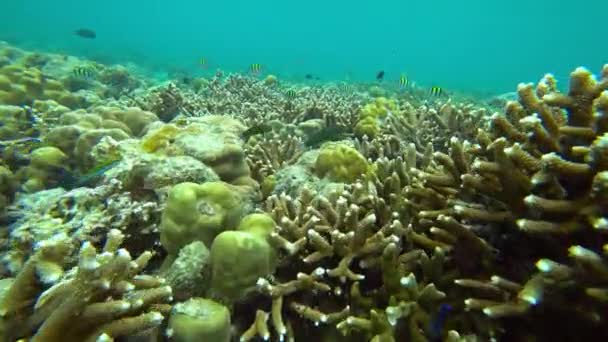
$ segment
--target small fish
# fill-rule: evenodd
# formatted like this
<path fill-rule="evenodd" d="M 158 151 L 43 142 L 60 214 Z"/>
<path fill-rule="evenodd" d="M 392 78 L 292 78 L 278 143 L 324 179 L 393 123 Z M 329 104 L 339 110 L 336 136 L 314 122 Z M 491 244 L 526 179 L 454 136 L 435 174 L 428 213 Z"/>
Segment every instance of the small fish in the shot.
<path fill-rule="evenodd" d="M 345 138 L 349 135 L 345 128 L 337 126 L 328 126 L 314 134 L 309 137 L 305 142 L 305 146 L 314 148 L 319 146 L 324 142 L 341 140 Z"/>
<path fill-rule="evenodd" d="M 255 125 L 244 131 L 240 136 L 244 139 L 242 140 L 248 141 L 251 136 L 260 135 L 260 134 L 264 134 L 271 131 L 272 127 L 269 125 L 265 123 L 261 123 Z"/>
<path fill-rule="evenodd" d="M 380 71 L 376 74 L 376 80 L 380 82 L 382 82 L 384 78 L 385 72 L 382 70 Z"/>
<path fill-rule="evenodd" d="M 399 79 L 399 83 L 400 87 L 407 87 L 409 83 L 409 80 L 406 75 L 401 75 Z"/>
<path fill-rule="evenodd" d="M 60 177 L 58 178 L 60 179 L 58 185 L 59 186 L 67 190 L 82 187 L 88 187 L 93 185 L 101 179 L 107 171 L 111 169 L 120 163 L 121 159 L 117 159 L 108 162 L 97 167 L 90 171 L 85 174 L 78 176 L 73 173 L 66 170 L 62 168 L 58 168 L 56 171 Z"/>
<path fill-rule="evenodd" d="M 313 79 L 313 75 L 311 74 L 307 74 L 304 76 L 306 80 L 307 78 L 308 80 Z"/>
<path fill-rule="evenodd" d="M 445 303 L 441 304 L 437 313 L 435 317 L 430 321 L 429 326 L 429 333 L 431 341 L 440 341 L 442 336 L 442 332 L 444 327 L 444 324 L 448 314 L 452 311 L 452 306 L 448 304 Z"/>
<path fill-rule="evenodd" d="M 341 85 L 340 83 L 339 89 L 343 92 L 348 94 L 352 92 L 353 91 L 352 86 L 347 83 L 342 83 Z"/>
<path fill-rule="evenodd" d="M 440 87 L 436 86 L 432 86 L 430 89 L 430 95 L 435 96 L 441 96 L 443 93 L 443 89 Z"/>
<path fill-rule="evenodd" d="M 95 70 L 93 67 L 87 66 L 82 66 L 78 67 L 74 67 L 73 72 L 74 76 L 87 79 L 93 78 L 95 75 Z"/>
<path fill-rule="evenodd" d="M 262 69 L 262 65 L 258 63 L 254 63 L 250 65 L 250 72 L 255 75 L 259 74 Z"/>
<path fill-rule="evenodd" d="M 285 93 L 286 97 L 290 99 L 293 99 L 297 97 L 297 91 L 293 89 L 288 89 Z"/>
<path fill-rule="evenodd" d="M 207 59 L 205 57 L 201 57 L 200 61 L 199 61 L 202 68 L 206 69 L 208 68 Z"/>
<path fill-rule="evenodd" d="M 7 146 L 23 144 L 30 143 L 40 143 L 42 139 L 35 137 L 24 137 L 26 138 L 22 138 L 10 140 L 0 140 L 0 146 Z"/>
<path fill-rule="evenodd" d="M 85 39 L 95 39 L 96 37 L 96 32 L 90 29 L 83 28 L 76 30 L 74 33 L 78 36 Z"/>

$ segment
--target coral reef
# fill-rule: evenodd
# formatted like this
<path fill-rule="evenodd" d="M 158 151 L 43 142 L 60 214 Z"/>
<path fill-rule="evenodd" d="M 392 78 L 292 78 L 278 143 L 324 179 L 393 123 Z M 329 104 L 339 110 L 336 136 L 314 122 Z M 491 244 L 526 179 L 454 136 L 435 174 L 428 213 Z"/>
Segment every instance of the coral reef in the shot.
<path fill-rule="evenodd" d="M 207 341 L 229 342 L 231 335 L 230 311 L 224 306 L 211 300 L 200 298 L 193 298 L 185 302 L 176 304 L 172 310 L 168 325 L 167 335 L 174 341 L 184 342 Z"/>
<path fill-rule="evenodd" d="M 344 144 L 336 143 L 330 143 L 323 145 L 315 162 L 314 168 L 317 175 L 330 179 L 331 181 L 340 182 L 352 183 L 358 178 L 367 174 L 369 170 L 369 165 L 363 156 L 355 149 Z"/>
<path fill-rule="evenodd" d="M 194 241 L 201 241 L 209 248 L 216 237 L 223 231 L 236 228 L 247 209 L 243 196 L 234 187 L 222 182 L 207 182 L 202 184 L 190 183 L 183 183 L 175 185 L 169 193 L 167 204 L 162 216 L 161 227 L 161 243 L 170 255 L 176 256 L 182 247 Z"/>
<path fill-rule="evenodd" d="M 145 79 L 134 65 L 110 66 L 69 56 L 25 51 L 0 42 L 0 340 L 73 341 L 144 340 L 148 341 L 255 340 L 296 341 L 551 341 L 607 340 L 608 258 L 608 64 L 597 77 L 583 67 L 572 71 L 567 92 L 560 92 L 555 77 L 546 74 L 537 85 L 520 83 L 515 94 L 470 100 L 455 93 L 436 98 L 417 86 L 396 90 L 387 84 L 296 82 L 270 75 L 262 79 L 219 71 L 211 78 L 195 78 L 176 71 L 177 80 Z"/>
<path fill-rule="evenodd" d="M 79 250 L 78 266 L 70 270 L 64 268 L 72 246 L 69 238 L 65 236 L 56 236 L 40 243 L 37 252 L 28 260 L 23 269 L 10 283 L 0 299 L 1 333 L 2 340 L 13 340 L 31 337 L 31 341 L 53 341 L 62 339 L 85 341 L 92 341 L 132 335 L 159 326 L 163 321 L 163 315 L 171 306 L 162 304 L 171 300 L 171 288 L 162 284 L 163 280 L 157 277 L 140 274 L 151 257 L 152 253 L 144 253 L 134 260 L 125 249 L 119 249 L 124 237 L 118 230 L 112 230 L 108 234 L 103 253 L 99 253 L 90 243 L 84 243 Z M 72 324 L 75 318 L 79 319 L 79 324 Z"/>
<path fill-rule="evenodd" d="M 386 118 L 393 115 L 393 112 L 398 110 L 397 105 L 394 100 L 390 100 L 384 97 L 377 97 L 373 102 L 369 103 L 362 108 L 359 115 L 359 119 L 354 129 L 355 133 L 361 137 L 366 136 L 373 138 L 379 134 L 381 125 Z"/>

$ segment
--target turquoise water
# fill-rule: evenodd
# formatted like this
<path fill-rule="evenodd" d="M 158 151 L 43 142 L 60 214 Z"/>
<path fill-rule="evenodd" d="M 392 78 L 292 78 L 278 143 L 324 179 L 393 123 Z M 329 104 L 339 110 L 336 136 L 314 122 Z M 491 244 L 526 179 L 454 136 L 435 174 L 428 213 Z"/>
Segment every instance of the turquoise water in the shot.
<path fill-rule="evenodd" d="M 457 1 L 347 1 L 343 0 L 325 1 L 197 1 L 191 0 L 105 1 L 31 0 L 27 1 L 4 1 L 0 15 L 0 38 L 30 48 L 80 55 L 106 62 L 134 62 L 158 71 L 184 71 L 195 75 L 202 73 L 198 64 L 200 57 L 208 58 L 211 69 L 221 68 L 230 71 L 244 71 L 250 63 L 262 63 L 266 72 L 297 80 L 308 72 L 325 79 L 371 81 L 378 70 L 385 70 L 387 80 L 397 80 L 399 73 L 406 73 L 415 83 L 489 94 L 512 91 L 518 82 L 537 81 L 545 72 L 552 72 L 564 83 L 570 70 L 581 65 L 597 71 L 606 60 L 606 40 L 608 28 L 604 23 L 608 2 L 599 0 L 577 1 L 483 1 L 479 0 Z M 97 31 L 97 39 L 87 41 L 71 33 L 82 26 Z"/>

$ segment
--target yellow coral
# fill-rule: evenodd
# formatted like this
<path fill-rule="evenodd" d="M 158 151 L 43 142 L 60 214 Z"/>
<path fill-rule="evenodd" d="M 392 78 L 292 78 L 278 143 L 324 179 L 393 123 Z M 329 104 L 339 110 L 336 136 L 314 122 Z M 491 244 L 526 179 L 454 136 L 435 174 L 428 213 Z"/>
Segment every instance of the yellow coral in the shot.
<path fill-rule="evenodd" d="M 345 144 L 339 143 L 330 143 L 323 146 L 315 163 L 315 172 L 321 177 L 327 177 L 330 181 L 351 183 L 361 176 L 367 174 L 370 169 L 369 165 L 364 156 L 360 154 L 357 150 Z"/>
<path fill-rule="evenodd" d="M 180 131 L 179 128 L 172 124 L 166 124 L 147 135 L 143 138 L 142 147 L 143 150 L 149 153 L 153 153 L 169 145 L 171 141 L 175 138 Z"/>
<path fill-rule="evenodd" d="M 359 120 L 356 125 L 354 131 L 360 137 L 366 135 L 371 138 L 376 137 L 380 131 L 380 125 L 385 118 L 392 112 L 395 112 L 398 108 L 394 100 L 383 97 L 378 97 L 373 102 L 369 103 L 362 108 L 359 116 Z"/>

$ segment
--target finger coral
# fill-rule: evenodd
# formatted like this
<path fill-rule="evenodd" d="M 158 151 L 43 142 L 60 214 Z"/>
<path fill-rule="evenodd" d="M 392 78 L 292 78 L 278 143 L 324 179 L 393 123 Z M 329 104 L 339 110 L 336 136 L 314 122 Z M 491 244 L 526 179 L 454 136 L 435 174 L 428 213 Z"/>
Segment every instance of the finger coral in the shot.
<path fill-rule="evenodd" d="M 29 338 L 33 341 L 56 341 L 60 340 L 87 341 L 105 340 L 133 334 L 159 326 L 169 306 L 163 304 L 171 300 L 171 288 L 165 285 L 161 278 L 140 274 L 152 256 L 148 251 L 133 260 L 127 251 L 119 248 L 124 237 L 118 230 L 111 230 L 102 252 L 98 252 L 90 243 L 85 243 L 81 246 L 78 259 L 78 266 L 70 270 L 64 269 L 71 246 L 71 241 L 64 236 L 57 236 L 40 244 L 36 253 L 26 264 L 0 299 L 1 331 L 3 340 L 15 340 L 21 338 Z M 74 324 L 74 319 L 78 319 L 79 324 Z"/>
<path fill-rule="evenodd" d="M 604 231 L 608 205 L 604 193 L 606 182 L 606 128 L 605 119 L 608 83 L 608 66 L 604 66 L 600 79 L 596 80 L 588 70 L 580 68 L 571 73 L 570 88 L 567 95 L 558 91 L 554 77 L 548 75 L 534 88 L 532 84 L 521 84 L 518 88 L 519 102 L 508 102 L 505 114 L 493 114 L 488 131 L 480 130 L 474 145 L 453 137 L 449 154 L 436 153 L 433 158 L 441 166 L 438 170 L 416 171 L 416 175 L 425 186 L 443 194 L 444 203 L 417 214 L 421 220 L 430 221 L 429 226 L 447 231 L 451 239 L 461 240 L 453 229 L 472 227 L 477 235 L 498 249 L 499 259 L 507 259 L 501 264 L 485 264 L 486 270 L 495 274 L 488 281 L 471 278 L 458 280 L 456 284 L 469 290 L 472 297 L 464 302 L 470 310 L 479 310 L 493 318 L 517 316 L 528 320 L 537 310 L 543 310 L 548 320 L 567 316 L 569 312 L 582 326 L 597 327 L 603 322 L 604 301 L 601 294 L 607 285 L 602 269 L 606 268 L 604 253 L 606 241 Z M 432 229 L 425 232 L 441 239 Z"/>

